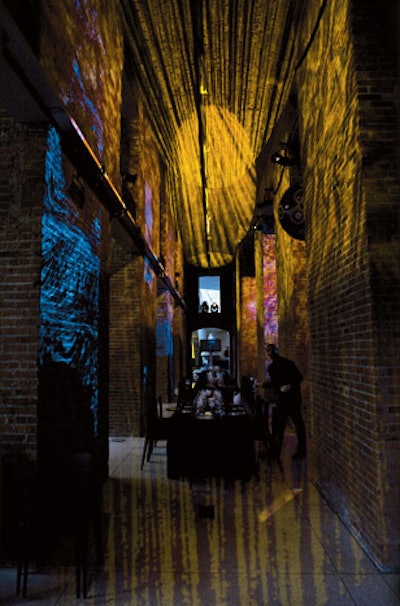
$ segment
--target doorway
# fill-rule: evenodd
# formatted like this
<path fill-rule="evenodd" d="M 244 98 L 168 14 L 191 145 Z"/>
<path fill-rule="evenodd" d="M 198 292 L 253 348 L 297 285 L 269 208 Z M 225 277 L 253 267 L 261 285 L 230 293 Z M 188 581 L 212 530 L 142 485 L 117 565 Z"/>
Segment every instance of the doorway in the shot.
<path fill-rule="evenodd" d="M 214 327 L 207 327 L 198 329 L 193 331 L 191 337 L 192 380 L 195 382 L 202 371 L 210 369 L 212 367 L 218 366 L 220 369 L 231 373 L 231 350 L 230 333 L 226 330 Z"/>

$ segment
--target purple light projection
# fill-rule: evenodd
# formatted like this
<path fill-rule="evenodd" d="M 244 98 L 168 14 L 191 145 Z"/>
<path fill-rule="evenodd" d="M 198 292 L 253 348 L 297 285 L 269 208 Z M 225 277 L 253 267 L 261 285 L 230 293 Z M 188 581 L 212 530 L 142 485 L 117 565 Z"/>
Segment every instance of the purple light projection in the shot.
<path fill-rule="evenodd" d="M 275 243 L 275 234 L 263 235 L 263 294 L 264 316 L 264 343 L 278 343 L 278 315 L 277 292 L 276 262 Z M 266 377 L 267 375 L 267 370 L 270 360 L 266 359 Z"/>
<path fill-rule="evenodd" d="M 147 181 L 145 184 L 145 230 L 144 232 L 145 238 L 150 248 L 152 247 L 153 225 L 153 196 L 152 191 L 150 186 Z M 145 257 L 144 270 L 144 279 L 147 284 L 151 287 L 154 277 L 151 267 L 147 259 Z"/>

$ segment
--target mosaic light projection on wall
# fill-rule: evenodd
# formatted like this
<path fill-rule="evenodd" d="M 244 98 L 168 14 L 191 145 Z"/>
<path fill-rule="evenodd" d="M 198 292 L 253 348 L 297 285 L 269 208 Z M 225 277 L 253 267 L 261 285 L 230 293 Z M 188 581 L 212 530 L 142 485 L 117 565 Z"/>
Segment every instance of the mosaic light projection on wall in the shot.
<path fill-rule="evenodd" d="M 174 389 L 173 372 L 173 308 L 172 299 L 164 288 L 162 292 L 158 295 L 158 300 L 156 318 L 156 354 L 157 358 L 168 361 L 166 362 L 169 372 L 166 373 L 166 377 L 168 381 L 168 393 L 172 394 Z"/>
<path fill-rule="evenodd" d="M 264 343 L 278 343 L 278 314 L 277 291 L 276 258 L 275 249 L 276 235 L 267 235 L 263 234 L 263 297 L 264 319 L 263 325 L 264 329 Z M 266 361 L 266 367 L 270 364 L 269 357 Z"/>
<path fill-rule="evenodd" d="M 170 299 L 167 295 L 166 291 L 164 291 L 159 300 L 157 311 L 156 326 L 156 356 L 162 358 L 172 356 L 173 352 L 173 341 L 172 324 L 173 308 L 170 302 Z"/>
<path fill-rule="evenodd" d="M 90 132 L 86 133 L 90 143 L 95 145 L 100 156 L 102 156 L 103 148 L 104 126 L 98 108 L 104 107 L 105 103 L 103 90 L 104 84 L 107 80 L 102 59 L 107 53 L 99 31 L 97 10 L 86 0 L 76 0 L 75 5 L 75 12 L 68 13 L 75 22 L 69 24 L 71 35 L 74 31 L 76 36 L 73 46 L 74 54 L 72 61 L 71 76 L 65 89 L 61 94 L 65 107 L 72 106 L 74 115 L 79 123 L 81 115 L 85 124 L 90 124 Z M 87 48 L 98 49 L 88 56 Z M 94 104 L 93 98 L 97 99 Z"/>
<path fill-rule="evenodd" d="M 90 395 L 90 405 L 93 415 L 95 436 L 97 432 L 98 416 L 98 329 L 100 261 L 97 251 L 101 235 L 100 216 L 95 216 L 90 227 L 85 234 L 77 225 L 77 213 L 66 192 L 66 185 L 63 171 L 60 139 L 55 130 L 51 129 L 48 136 L 48 147 L 46 157 L 46 187 L 42 225 L 42 261 L 40 311 L 41 315 L 39 351 L 41 369 L 57 363 L 66 365 L 80 377 L 82 386 Z"/>
<path fill-rule="evenodd" d="M 122 0 L 122 12 L 127 34 L 127 40 L 157 142 L 167 167 L 167 185 L 180 229 L 185 257 L 191 264 L 203 267 L 218 267 L 232 261 L 237 245 L 249 230 L 256 201 L 256 182 L 255 163 L 284 107 L 292 85 L 297 55 L 295 31 L 304 2 L 297 0 L 291 2 L 256 0 L 170 0 Z"/>
<path fill-rule="evenodd" d="M 152 246 L 153 224 L 153 196 L 152 191 L 150 186 L 146 181 L 145 186 L 145 204 L 144 208 L 145 216 L 145 226 L 144 235 L 146 240 L 150 247 Z M 154 274 L 151 268 L 150 264 L 145 257 L 144 268 L 144 279 L 147 284 L 151 287 L 154 278 Z"/>

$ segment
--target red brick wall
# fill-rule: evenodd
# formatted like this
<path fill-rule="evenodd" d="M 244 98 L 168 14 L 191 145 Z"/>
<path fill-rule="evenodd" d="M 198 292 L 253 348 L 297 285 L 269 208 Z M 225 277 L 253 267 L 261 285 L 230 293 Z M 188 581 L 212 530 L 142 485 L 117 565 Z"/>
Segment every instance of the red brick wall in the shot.
<path fill-rule="evenodd" d="M 114 241 L 111 265 L 110 286 L 110 357 L 110 384 L 109 393 L 110 435 L 115 436 L 131 435 L 140 431 L 141 384 L 140 376 L 140 351 L 136 345 L 140 340 L 140 302 L 138 276 L 138 271 L 142 272 L 143 263 L 139 256 L 135 258 Z"/>
<path fill-rule="evenodd" d="M 394 198 L 399 195 L 392 144 L 386 156 L 388 138 L 393 144 L 399 136 L 395 121 L 394 92 L 389 75 L 394 76 L 394 65 L 385 53 L 393 51 L 386 33 L 382 31 L 381 8 L 375 9 L 376 3 L 353 2 L 359 13 L 353 20 L 347 12 L 347 4 L 337 0 L 327 4 L 315 38 L 298 74 L 298 92 L 307 231 L 307 261 L 310 340 L 311 430 L 321 487 L 334 507 L 382 567 L 400 566 L 400 536 L 398 522 L 399 498 L 398 494 L 400 429 L 398 399 L 398 323 L 398 298 L 399 252 L 392 227 L 396 211 Z M 306 22 L 302 30 L 301 45 L 305 48 L 315 22 L 320 2 L 310 2 Z M 364 20 L 362 36 L 357 30 L 360 19 Z"/>
<path fill-rule="evenodd" d="M 7 437 L 0 443 L 5 447 L 16 444 L 36 457 L 37 440 L 38 366 L 38 335 L 41 313 L 39 305 L 41 257 L 41 225 L 44 197 L 47 192 L 45 185 L 45 167 L 44 162 L 48 125 L 44 123 L 41 128 L 22 126 L 2 119 L 3 136 L 1 140 L 2 152 L 1 166 L 3 182 L 1 207 L 5 217 L 3 245 L 6 252 L 3 277 L 6 287 L 3 300 L 8 308 L 14 307 L 13 316 L 9 311 L 4 316 L 2 342 L 4 355 L 9 357 L 8 348 L 12 341 L 18 363 L 2 385 L 7 389 L 1 394 L 2 431 Z M 117 12 L 114 2 L 102 2 L 102 9 L 96 17 L 99 2 L 85 3 L 72 12 L 70 3 L 58 2 L 56 11 L 50 3 L 42 3 L 40 42 L 41 56 L 51 84 L 79 125 L 81 130 L 113 179 L 119 176 L 120 100 L 122 57 L 122 37 L 118 29 Z M 88 232 L 95 217 L 102 235 L 96 253 L 100 261 L 98 283 L 92 286 L 99 289 L 99 317 L 86 320 L 96 326 L 97 342 L 92 344 L 98 362 L 96 383 L 99 387 L 100 422 L 104 434 L 107 430 L 107 341 L 108 319 L 107 281 L 109 234 L 108 212 L 98 203 L 91 191 L 86 188 L 84 201 L 81 205 L 68 190 L 80 167 L 73 168 L 64 156 L 61 161 L 65 183 L 57 183 L 64 206 L 60 216 L 69 217 L 72 223 L 71 228 Z M 25 326 L 21 332 L 21 321 L 15 322 L 15 303 L 18 299 L 22 302 L 19 307 Z M 61 274 L 59 280 L 61 293 L 65 283 Z M 114 58 L 115 62 L 105 63 L 104 56 Z M 20 352 L 15 351 L 17 342 L 21 345 Z M 68 246 L 64 238 L 62 245 Z M 16 285 L 10 289 L 11 281 Z"/>
<path fill-rule="evenodd" d="M 123 251 L 115 242 L 111 268 L 110 303 L 110 435 L 144 435 L 144 411 L 150 400 L 167 392 L 165 386 L 163 393 L 156 393 L 163 388 L 157 381 L 156 326 L 157 302 L 157 278 L 147 262 L 134 254 Z M 160 256 L 160 199 L 162 188 L 162 175 L 159 155 L 154 145 L 147 117 L 138 98 L 134 107 L 135 118 L 131 122 L 129 130 L 137 135 L 127 142 L 123 152 L 124 161 L 131 172 L 138 174 L 133 192 L 135 200 L 137 222 L 155 254 Z M 158 313 L 163 315 L 162 305 Z"/>
<path fill-rule="evenodd" d="M 369 519 L 368 535 L 372 537 L 379 560 L 385 564 L 395 562 L 400 570 L 400 533 L 398 525 L 398 514 L 400 510 L 400 496 L 398 488 L 400 477 L 400 306 L 400 289 L 399 284 L 400 268 L 399 213 L 400 188 L 399 183 L 399 98 L 398 65 L 400 60 L 398 41 L 398 9 L 395 3 L 380 6 L 372 2 L 364 3 L 357 0 L 354 4 L 352 14 L 352 25 L 355 48 L 356 80 L 359 103 L 359 138 L 363 159 L 361 175 L 362 183 L 362 195 L 365 200 L 369 255 L 370 280 L 374 347 L 372 352 L 374 366 L 372 391 L 374 398 L 374 434 L 365 431 L 367 437 L 364 450 L 377 455 L 378 498 Z M 374 525 L 378 518 L 381 525 Z"/>
<path fill-rule="evenodd" d="M 110 301 L 110 435 L 144 435 L 144 407 L 155 397 L 161 396 L 164 401 L 173 397 L 174 388 L 182 374 L 183 354 L 182 350 L 183 338 L 182 310 L 175 305 L 169 292 L 165 291 L 162 283 L 141 257 L 125 250 L 115 242 L 111 266 Z M 175 272 L 179 274 L 176 278 L 182 291 L 183 264 L 182 259 L 182 248 L 173 226 L 173 218 L 170 201 L 164 184 L 162 164 L 153 140 L 148 120 L 139 97 L 134 94 L 136 88 L 134 82 L 125 82 L 124 111 L 126 115 L 123 132 L 129 134 L 122 139 L 121 162 L 124 171 L 137 175 L 137 179 L 131 191 L 135 204 L 135 214 L 137 222 L 155 254 L 163 261 L 167 273 L 174 282 Z"/>
<path fill-rule="evenodd" d="M 40 127 L 19 124 L 1 114 L 0 119 L 0 234 L 1 266 L 0 270 L 1 332 L 0 367 L 1 371 L 0 388 L 0 445 L 1 452 L 17 448 L 35 459 L 37 446 L 37 433 L 38 341 L 41 253 L 41 220 L 43 208 L 43 180 L 47 130 Z"/>
<path fill-rule="evenodd" d="M 116 2 L 91 1 L 71 7 L 70 3 L 60 0 L 56 4 L 42 3 L 41 18 L 40 59 L 51 85 L 62 101 L 107 174 L 118 188 L 121 182 L 119 162 L 123 43 Z M 100 265 L 98 280 L 99 296 L 99 315 L 93 322 L 98 328 L 96 341 L 90 345 L 99 361 L 93 383 L 98 385 L 99 429 L 103 453 L 107 453 L 108 437 L 108 312 L 109 308 L 108 293 L 108 274 L 110 247 L 110 224 L 109 215 L 103 201 L 97 200 L 91 191 L 86 187 L 84 206 L 78 211 L 79 217 L 78 222 L 85 233 L 94 215 L 100 218 L 101 239 L 98 250 Z M 65 162 L 65 171 L 80 174 L 85 181 L 85 168 L 80 166 L 69 169 Z"/>

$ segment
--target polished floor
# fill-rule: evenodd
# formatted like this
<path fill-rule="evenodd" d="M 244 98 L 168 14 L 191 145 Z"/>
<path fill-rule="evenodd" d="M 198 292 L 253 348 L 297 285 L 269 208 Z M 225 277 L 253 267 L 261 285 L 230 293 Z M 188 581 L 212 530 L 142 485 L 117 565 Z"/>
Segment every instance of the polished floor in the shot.
<path fill-rule="evenodd" d="M 141 472 L 140 465 L 144 439 L 116 438 L 110 440 L 110 475 L 103 492 L 106 559 L 101 570 L 91 565 L 87 600 L 77 600 L 75 593 L 75 573 L 73 565 L 43 565 L 30 568 L 27 598 L 15 597 L 16 575 L 14 568 L 0 567 L 0 604 L 28 604 L 68 605 L 82 602 L 89 605 L 166 606 L 389 606 L 400 605 L 400 575 L 380 572 L 319 494 L 310 460 L 292 462 L 294 437 L 289 431 L 285 441 L 282 466 L 265 458 L 262 448 L 258 443 L 259 473 L 247 482 L 216 480 L 193 481 L 167 479 L 165 443 L 160 442 Z"/>

